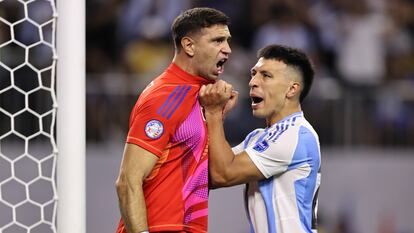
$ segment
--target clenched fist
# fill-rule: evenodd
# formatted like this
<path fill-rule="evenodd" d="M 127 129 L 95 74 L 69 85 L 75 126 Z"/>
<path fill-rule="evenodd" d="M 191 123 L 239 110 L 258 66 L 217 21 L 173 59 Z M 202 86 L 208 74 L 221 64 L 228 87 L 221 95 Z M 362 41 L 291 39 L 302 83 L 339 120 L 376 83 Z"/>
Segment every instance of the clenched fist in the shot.
<path fill-rule="evenodd" d="M 207 112 L 215 113 L 219 112 L 225 114 L 228 112 L 236 105 L 238 97 L 238 92 L 233 89 L 232 85 L 222 80 L 219 80 L 213 84 L 204 85 L 200 90 L 199 94 L 200 100 L 200 104 L 205 108 L 203 109 Z"/>

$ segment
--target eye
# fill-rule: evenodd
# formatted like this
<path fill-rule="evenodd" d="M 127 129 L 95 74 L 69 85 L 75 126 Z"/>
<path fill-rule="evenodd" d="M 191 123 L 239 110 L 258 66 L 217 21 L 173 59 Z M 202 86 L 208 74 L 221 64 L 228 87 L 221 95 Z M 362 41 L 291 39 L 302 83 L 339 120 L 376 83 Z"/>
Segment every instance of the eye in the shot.
<path fill-rule="evenodd" d="M 267 72 L 261 72 L 261 75 L 265 78 L 272 78 L 272 75 Z"/>
<path fill-rule="evenodd" d="M 216 43 L 220 44 L 224 42 L 224 39 L 218 39 L 217 38 Z"/>
<path fill-rule="evenodd" d="M 227 38 L 225 37 L 218 37 L 216 38 L 215 38 L 211 41 L 213 41 L 217 44 L 221 44 L 225 42 Z"/>

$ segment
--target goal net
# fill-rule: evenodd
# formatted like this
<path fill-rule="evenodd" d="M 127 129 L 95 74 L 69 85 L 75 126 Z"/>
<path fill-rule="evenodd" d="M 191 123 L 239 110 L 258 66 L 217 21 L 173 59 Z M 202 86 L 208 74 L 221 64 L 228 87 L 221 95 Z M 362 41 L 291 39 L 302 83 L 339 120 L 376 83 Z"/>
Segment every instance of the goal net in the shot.
<path fill-rule="evenodd" d="M 57 105 L 55 91 L 56 49 L 55 43 L 56 13 L 55 0 L 0 0 L 0 233 L 52 233 L 56 233 L 57 193 L 55 179 L 57 155 L 57 149 L 54 134 Z"/>

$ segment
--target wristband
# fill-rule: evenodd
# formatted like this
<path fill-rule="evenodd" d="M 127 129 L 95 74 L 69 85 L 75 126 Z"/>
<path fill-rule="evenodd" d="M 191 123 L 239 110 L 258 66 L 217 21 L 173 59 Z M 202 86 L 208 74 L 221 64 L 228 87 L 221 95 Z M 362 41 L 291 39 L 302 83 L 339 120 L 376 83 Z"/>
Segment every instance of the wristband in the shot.
<path fill-rule="evenodd" d="M 142 231 L 139 233 L 149 233 L 149 231 L 145 230 L 147 231 Z"/>

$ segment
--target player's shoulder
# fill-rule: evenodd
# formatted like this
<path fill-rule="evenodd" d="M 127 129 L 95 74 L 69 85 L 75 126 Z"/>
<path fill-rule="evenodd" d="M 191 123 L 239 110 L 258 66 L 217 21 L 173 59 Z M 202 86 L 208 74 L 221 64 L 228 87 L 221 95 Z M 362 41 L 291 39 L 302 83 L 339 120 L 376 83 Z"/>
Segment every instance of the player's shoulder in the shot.
<path fill-rule="evenodd" d="M 299 125 L 300 126 L 300 130 L 301 134 L 308 134 L 313 135 L 317 137 L 318 136 L 316 130 L 314 128 L 305 117 L 302 117 L 302 118 Z"/>
<path fill-rule="evenodd" d="M 261 134 L 266 130 L 262 128 L 258 128 L 256 129 L 255 129 L 249 133 L 246 137 L 244 141 L 246 143 L 248 143 L 253 140 L 257 137 L 261 135 Z"/>
<path fill-rule="evenodd" d="M 173 118 L 177 118 L 177 116 L 185 117 L 185 116 L 192 108 L 197 100 L 198 89 L 192 85 L 183 83 L 182 84 L 164 83 L 160 85 L 156 83 L 153 86 L 146 90 L 140 98 L 138 106 L 138 111 L 144 111 L 149 113 L 158 115 L 167 119 Z"/>
<path fill-rule="evenodd" d="M 304 118 L 299 126 L 298 134 L 298 145 L 306 145 L 306 147 L 320 148 L 319 147 L 319 137 L 317 133 L 310 123 Z"/>
<path fill-rule="evenodd" d="M 190 84 L 182 83 L 173 83 L 163 82 L 163 80 L 157 79 L 152 81 L 142 93 L 140 97 L 140 102 L 145 102 L 151 100 L 159 103 L 168 99 L 177 99 L 182 101 L 193 94 L 199 90 Z"/>

